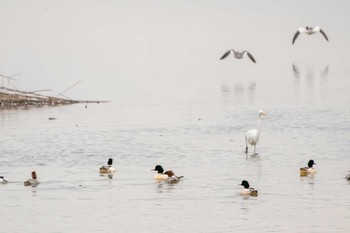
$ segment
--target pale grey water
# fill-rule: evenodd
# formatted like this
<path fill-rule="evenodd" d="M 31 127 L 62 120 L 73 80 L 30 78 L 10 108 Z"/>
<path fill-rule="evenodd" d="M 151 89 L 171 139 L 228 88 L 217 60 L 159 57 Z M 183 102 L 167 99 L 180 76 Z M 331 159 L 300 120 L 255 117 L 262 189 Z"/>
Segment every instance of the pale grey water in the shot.
<path fill-rule="evenodd" d="M 350 76 L 349 61 L 350 35 L 348 30 L 349 18 L 347 1 L 190 1 L 101 1 L 62 1 L 58 4 L 39 1 L 0 1 L 0 25 L 2 32 L 0 47 L 1 73 L 8 74 L 23 73 L 11 83 L 24 90 L 51 88 L 57 94 L 80 79 L 82 83 L 65 94 L 71 98 L 113 100 L 107 104 L 76 105 L 47 108 L 0 110 L 0 173 L 10 180 L 10 184 L 0 185 L 0 232 L 93 232 L 97 231 L 140 232 L 350 232 L 350 183 L 344 179 L 350 168 Z M 245 157 L 244 133 L 255 126 L 258 109 L 263 109 L 269 115 L 262 120 L 261 138 L 257 147 L 258 157 Z M 154 172 L 150 171 L 157 163 L 186 178 L 177 185 L 159 185 L 153 181 Z M 322 26 L 331 41 L 326 42 L 321 35 L 300 35 L 293 47 L 290 43 L 297 28 L 308 24 Z M 249 50 L 257 61 L 229 59 L 218 60 L 230 48 L 238 50 Z M 247 179 L 259 192 L 259 197 L 246 198 L 239 196 L 241 179 Z M 109 156 L 113 158 L 117 173 L 112 180 L 98 174 L 99 167 L 105 164 Z M 317 162 L 317 174 L 313 177 L 299 178 L 299 168 L 305 166 L 309 158 Z M 22 186 L 33 170 L 37 171 L 40 186 L 34 188 Z M 48 117 L 57 117 L 53 122 Z"/>
<path fill-rule="evenodd" d="M 331 68 L 325 75 L 323 68 L 310 73 L 304 71 L 316 67 L 299 67 L 298 78 L 291 65 L 282 83 L 274 86 L 283 90 L 268 89 L 259 78 L 249 81 L 243 78 L 239 80 L 211 78 L 205 90 L 195 85 L 197 101 L 191 102 L 160 100 L 157 104 L 118 103 L 79 105 L 45 108 L 9 110 L 1 110 L 0 161 L 0 172 L 12 182 L 0 186 L 1 200 L 1 232 L 90 232 L 104 230 L 123 232 L 230 232 L 234 231 L 257 232 L 348 232 L 350 228 L 350 183 L 344 179 L 350 164 L 349 127 L 350 129 L 349 94 L 346 90 L 349 73 Z M 244 153 L 244 133 L 256 125 L 256 111 L 262 107 L 269 115 L 262 120 L 261 139 L 257 148 L 259 156 L 255 158 L 247 158 Z M 152 179 L 154 172 L 150 171 L 157 163 L 186 177 L 177 185 L 156 184 Z M 114 158 L 117 172 L 112 180 L 98 175 L 98 169 L 110 157 Z M 247 179 L 259 192 L 259 198 L 244 198 L 239 195 L 241 179 Z M 318 172 L 314 177 L 300 178 L 298 170 L 310 159 L 316 160 Z M 36 170 L 41 183 L 37 188 L 23 187 L 23 181 L 29 178 L 31 170 Z M 271 93 L 280 91 L 286 93 L 275 98 Z M 269 82 L 278 82 L 277 78 L 270 78 Z M 49 121 L 48 117 L 57 117 L 55 121 Z"/>

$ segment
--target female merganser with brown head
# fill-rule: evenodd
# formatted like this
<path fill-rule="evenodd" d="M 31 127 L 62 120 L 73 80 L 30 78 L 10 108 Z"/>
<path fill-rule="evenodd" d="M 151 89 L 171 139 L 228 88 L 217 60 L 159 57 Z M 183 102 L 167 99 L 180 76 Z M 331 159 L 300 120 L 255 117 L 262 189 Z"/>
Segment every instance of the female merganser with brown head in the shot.
<path fill-rule="evenodd" d="M 31 173 L 32 179 L 28 179 L 28 180 L 24 182 L 24 186 L 30 186 L 34 187 L 38 185 L 39 183 L 38 179 L 37 181 L 37 176 L 35 171 L 34 171 Z"/>
<path fill-rule="evenodd" d="M 166 171 L 164 174 L 168 175 L 168 178 L 166 179 L 165 180 L 166 183 L 170 184 L 174 184 L 179 182 L 184 176 L 176 176 L 173 171 L 169 170 L 170 171 Z"/>

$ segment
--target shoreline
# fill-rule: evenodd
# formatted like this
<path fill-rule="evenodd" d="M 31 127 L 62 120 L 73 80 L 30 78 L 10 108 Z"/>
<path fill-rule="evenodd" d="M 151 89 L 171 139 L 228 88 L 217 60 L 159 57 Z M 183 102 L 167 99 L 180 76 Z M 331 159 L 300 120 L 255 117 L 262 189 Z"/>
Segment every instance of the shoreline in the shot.
<path fill-rule="evenodd" d="M 50 106 L 67 105 L 71 104 L 82 103 L 105 103 L 110 101 L 75 100 L 70 99 L 43 95 L 33 92 L 29 92 L 16 90 L 3 87 L 0 87 L 0 109 L 18 107 L 29 107 Z"/>

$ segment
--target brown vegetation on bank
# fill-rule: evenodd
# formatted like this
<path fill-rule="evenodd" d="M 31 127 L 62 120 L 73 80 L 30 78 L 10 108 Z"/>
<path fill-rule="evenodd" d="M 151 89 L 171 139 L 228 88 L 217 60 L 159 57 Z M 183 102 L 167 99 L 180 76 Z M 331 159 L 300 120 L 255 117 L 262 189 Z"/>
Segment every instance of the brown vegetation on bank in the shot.
<path fill-rule="evenodd" d="M 63 105 L 79 103 L 102 103 L 108 101 L 88 101 L 74 100 L 66 98 L 55 97 L 43 95 L 39 94 L 35 92 L 29 92 L 16 90 L 3 87 L 0 87 L 0 109 L 3 108 L 19 107 L 24 106 L 22 107 L 37 106 L 50 106 Z"/>

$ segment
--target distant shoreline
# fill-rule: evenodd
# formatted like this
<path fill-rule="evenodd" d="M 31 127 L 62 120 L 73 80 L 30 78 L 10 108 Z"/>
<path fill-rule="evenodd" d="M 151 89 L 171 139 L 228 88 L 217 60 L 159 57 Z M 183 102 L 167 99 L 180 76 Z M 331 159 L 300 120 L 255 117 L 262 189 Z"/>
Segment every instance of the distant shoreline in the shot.
<path fill-rule="evenodd" d="M 67 105 L 79 103 L 105 103 L 110 101 L 100 101 L 74 100 L 66 98 L 55 97 L 43 95 L 33 92 L 29 92 L 16 90 L 3 87 L 0 87 L 0 109 L 18 107 L 25 107 L 48 106 Z"/>

